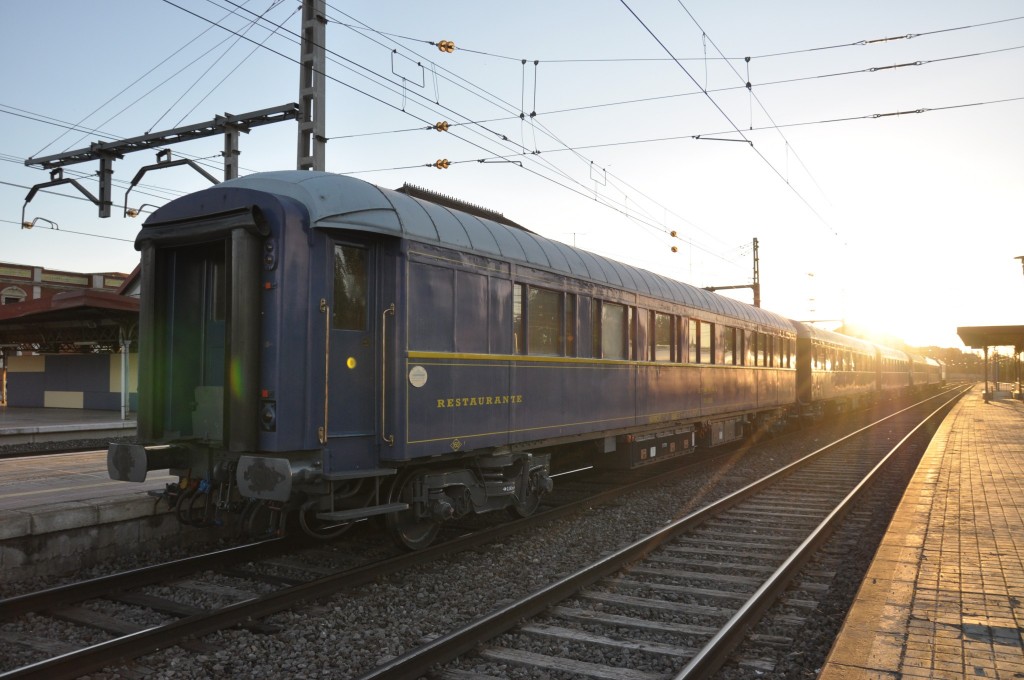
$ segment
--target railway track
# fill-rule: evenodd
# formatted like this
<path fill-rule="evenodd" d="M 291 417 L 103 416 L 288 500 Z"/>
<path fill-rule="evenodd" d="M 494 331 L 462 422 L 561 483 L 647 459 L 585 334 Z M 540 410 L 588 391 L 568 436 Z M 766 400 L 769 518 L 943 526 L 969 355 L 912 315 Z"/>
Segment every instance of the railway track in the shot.
<path fill-rule="evenodd" d="M 520 677 L 538 677 L 536 673 L 555 671 L 577 677 L 637 680 L 707 678 L 727 661 L 763 674 L 774 669 L 773 661 L 758 658 L 730 659 L 730 655 L 749 635 L 750 629 L 771 609 L 783 624 L 798 627 L 816 605 L 815 594 L 828 590 L 829 573 L 818 573 L 794 584 L 794 578 L 818 551 L 864 491 L 901 455 L 919 457 L 933 434 L 927 428 L 938 423 L 962 392 L 933 408 L 912 407 L 855 432 L 762 479 L 569 576 L 361 675 L 360 680 L 418 678 L 431 668 L 430 677 L 447 679 L 507 677 L 509 668 L 518 668 Z M 760 644 L 785 646 L 792 641 L 782 636 L 761 636 Z"/>
<path fill-rule="evenodd" d="M 687 474 L 732 453 L 725 451 L 619 475 L 613 485 L 606 474 L 595 474 L 593 479 L 561 484 L 567 491 L 545 499 L 544 510 L 529 518 L 495 524 L 489 515 L 443 528 L 444 542 L 414 554 L 401 551 L 368 530 L 349 540 L 351 548 L 326 551 L 313 547 L 303 538 L 271 539 L 0 600 L 0 624 L 31 615 L 47 617 L 95 630 L 102 641 L 82 649 L 17 633 L 0 632 L 0 640 L 33 648 L 52 657 L 0 673 L 0 678 L 70 678 L 219 630 L 241 625 L 257 632 L 272 632 L 273 628 L 253 622 L 296 604 L 362 586 L 393 573 L 464 551 L 604 503 L 648 485 Z M 190 603 L 196 591 L 204 594 L 204 608 Z M 203 646 L 192 641 L 184 645 L 202 652 Z"/>
<path fill-rule="evenodd" d="M 58 644 L 49 652 L 50 658 L 0 674 L 0 678 L 31 677 L 73 677 L 176 644 L 202 652 L 204 648 L 198 638 L 207 633 L 240 625 L 258 633 L 274 633 L 273 627 L 255 623 L 275 612 L 294 608 L 297 604 L 386 579 L 388 574 L 409 570 L 523 532 L 538 534 L 537 525 L 610 502 L 648 484 L 665 484 L 665 477 L 694 475 L 696 467 L 717 465 L 714 460 L 692 465 L 683 465 L 668 473 L 572 501 L 526 520 L 477 530 L 420 553 L 395 555 L 364 537 L 352 539 L 363 542 L 350 554 L 391 555 L 359 564 L 337 560 L 338 554 L 278 543 L 251 547 L 252 555 L 239 552 L 179 563 L 64 587 L 50 593 L 38 593 L 0 601 L 0 621 L 9 621 L 33 612 L 97 629 L 96 644 L 77 651 Z M 204 593 L 202 607 L 190 602 L 195 596 L 181 596 L 174 591 Z M 99 597 L 100 604 L 82 606 L 82 600 Z M 724 451 L 718 455 L 734 459 L 737 453 Z M 130 607 L 132 612 L 126 616 L 121 607 Z M 305 550 L 312 559 L 299 556 Z M 392 677 L 389 670 L 379 677 Z"/>

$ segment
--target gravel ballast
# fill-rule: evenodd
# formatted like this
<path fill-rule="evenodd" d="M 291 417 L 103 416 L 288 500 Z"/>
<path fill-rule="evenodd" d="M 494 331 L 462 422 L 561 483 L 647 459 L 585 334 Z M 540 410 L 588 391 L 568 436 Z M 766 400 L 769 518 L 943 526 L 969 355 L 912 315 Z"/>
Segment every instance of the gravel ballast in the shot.
<path fill-rule="evenodd" d="M 546 585 L 704 505 L 731 492 L 855 428 L 866 416 L 856 415 L 843 424 L 824 425 L 758 444 L 752 455 L 740 457 L 713 472 L 704 473 L 630 495 L 611 505 L 591 508 L 572 518 L 556 521 L 529 535 L 518 536 L 383 579 L 376 583 L 269 617 L 264 623 L 278 627 L 278 633 L 261 634 L 242 629 L 224 631 L 201 638 L 209 653 L 170 649 L 140 659 L 122 668 L 88 676 L 94 678 L 136 677 L 141 670 L 150 678 L 246 678 L 255 677 L 352 678 L 431 639 Z M 32 618 L 31 633 L 75 645 L 95 641 L 96 634 L 49 619 Z M 849 571 L 864 570 L 874 550 L 859 539 L 843 562 Z M 801 650 L 800 663 L 778 677 L 807 677 L 807 669 L 816 667 L 810 651 Z M 496 674 L 500 677 L 564 677 L 509 666 Z M 4 671 L 17 666 L 20 660 L 9 656 L 15 646 L 0 643 Z M 823 603 L 833 630 L 843 613 Z M 822 658 L 831 644 L 829 640 L 808 645 Z M 4 624 L 0 631 L 16 631 L 29 624 L 23 621 Z M 197 591 L 188 602 L 202 607 L 207 596 Z M 471 671 L 480 664 L 469 657 L 461 667 Z M 843 574 L 854 588 L 859 577 Z M 110 571 L 122 568 L 119 564 L 109 564 Z M 877 518 L 872 524 L 887 524 Z M 739 673 L 743 677 L 764 677 Z"/>

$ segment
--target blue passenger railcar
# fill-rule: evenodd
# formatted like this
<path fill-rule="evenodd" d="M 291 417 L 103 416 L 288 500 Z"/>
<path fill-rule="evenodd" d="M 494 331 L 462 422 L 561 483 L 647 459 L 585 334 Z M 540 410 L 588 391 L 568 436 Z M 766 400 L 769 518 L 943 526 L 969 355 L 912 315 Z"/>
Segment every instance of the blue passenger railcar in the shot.
<path fill-rule="evenodd" d="M 934 388 L 940 385 L 942 381 L 942 365 L 936 360 L 932 358 L 913 354 L 908 354 L 911 370 L 911 381 L 914 392 L 920 392 Z"/>
<path fill-rule="evenodd" d="M 494 213 L 471 212 L 414 190 L 390 191 L 345 176 L 297 171 L 253 174 L 171 202 L 147 219 L 135 245 L 142 251 L 139 445 L 112 445 L 107 460 L 112 478 L 140 480 L 148 470 L 170 467 L 188 481 L 177 500 L 180 518 L 198 524 L 228 509 L 240 509 L 251 525 L 295 509 L 300 524 L 313 535 L 330 535 L 358 519 L 381 514 L 400 542 L 414 548 L 430 543 L 443 519 L 505 507 L 529 515 L 549 486 L 549 453 L 588 441 L 596 457 L 613 457 L 633 465 L 684 451 L 695 442 L 716 445 L 789 417 L 796 400 L 796 332 L 791 322 L 775 314 L 540 237 Z"/>
<path fill-rule="evenodd" d="M 879 351 L 876 345 L 868 341 L 843 335 L 798 322 L 794 322 L 798 330 L 797 368 L 798 396 L 804 415 L 819 417 L 825 414 L 843 412 L 866 406 L 874 402 L 879 393 Z"/>
<path fill-rule="evenodd" d="M 911 365 L 910 358 L 906 352 L 884 346 L 879 346 L 878 355 L 879 386 L 882 396 L 889 399 L 898 397 L 909 393 L 912 384 L 911 379 Z"/>

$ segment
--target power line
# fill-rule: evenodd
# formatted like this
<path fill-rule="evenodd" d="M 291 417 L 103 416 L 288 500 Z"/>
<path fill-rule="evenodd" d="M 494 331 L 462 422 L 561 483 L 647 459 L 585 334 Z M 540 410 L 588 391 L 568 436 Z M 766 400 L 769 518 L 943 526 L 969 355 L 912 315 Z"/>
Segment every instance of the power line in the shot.
<path fill-rule="evenodd" d="M 727 62 L 730 68 L 739 80 L 744 83 L 750 95 L 757 103 L 772 125 L 786 144 L 787 152 L 792 149 L 794 156 L 803 168 L 808 176 L 824 197 L 825 193 L 822 188 L 794 148 L 778 126 L 766 107 L 755 92 L 748 78 L 743 78 L 731 63 Z M 677 2 L 719 54 L 724 56 L 714 41 L 706 32 L 693 15 L 683 3 L 683 0 L 677 0 Z M 790 184 L 787 177 L 785 183 Z"/>
<path fill-rule="evenodd" d="M 185 113 L 181 116 L 175 126 L 180 126 L 184 120 L 239 68 L 244 64 L 271 38 L 276 35 L 286 21 L 300 11 L 301 7 L 297 6 L 295 10 L 275 26 L 273 31 L 269 32 L 260 44 L 253 47 L 248 54 L 241 59 L 237 64 L 214 85 L 210 88 L 206 95 L 201 98 Z M 269 8 L 254 21 L 250 23 L 250 27 L 256 27 L 258 19 L 262 19 L 284 0 L 274 0 Z M 199 81 L 206 76 L 216 63 L 216 61 L 192 86 L 198 85 Z M 221 59 L 239 42 L 237 37 L 235 41 L 225 52 Z"/>
<path fill-rule="evenodd" d="M 53 232 L 60 234 L 71 234 L 85 236 L 130 243 L 134 243 L 136 239 L 128 239 L 87 232 L 83 232 L 58 228 L 43 228 L 39 230 Z M 3 222 L 21 226 L 19 222 L 0 218 L 0 222 Z"/>
<path fill-rule="evenodd" d="M 949 105 L 890 112 L 867 114 L 827 119 L 823 119 L 749 128 L 746 132 L 756 132 L 772 130 L 779 128 L 788 128 L 841 123 L 862 120 L 867 120 L 932 112 L 1015 102 L 1024 100 L 1024 96 Z M 584 150 L 641 144 L 658 143 L 673 141 L 689 140 L 717 135 L 732 134 L 734 130 L 720 130 L 711 132 L 612 142 L 576 146 L 575 150 Z M 554 148 L 541 151 L 548 154 L 566 150 Z"/>
<path fill-rule="evenodd" d="M 75 126 L 76 128 L 101 110 L 117 98 L 151 74 L 208 32 L 212 30 L 212 26 L 203 30 L 179 49 L 174 51 L 149 70 L 80 120 Z M 66 131 L 33 155 L 35 157 L 40 156 L 44 150 L 55 143 L 64 136 Z M 125 111 L 125 108 L 100 125 L 105 125 Z M 66 151 L 82 141 L 84 135 L 64 149 Z M 149 94 L 140 97 L 132 104 L 136 103 Z"/>
<path fill-rule="evenodd" d="M 743 141 L 747 142 L 753 150 L 786 184 L 790 189 L 819 220 L 838 238 L 838 234 L 796 189 L 766 157 L 747 139 L 728 115 L 708 93 L 704 92 L 706 97 L 733 128 Z M 668 55 L 673 56 L 671 51 L 640 17 L 636 14 L 625 0 L 619 0 L 641 25 L 662 48 Z M 696 86 L 700 87 L 699 83 L 680 61 L 675 62 Z"/>
<path fill-rule="evenodd" d="M 865 46 L 889 42 L 950 32 L 965 30 L 1023 20 L 1024 15 L 1010 18 L 962 26 L 908 34 L 898 36 L 868 39 L 848 43 L 772 53 L 751 57 L 751 59 L 759 59 L 835 49 L 857 46 Z"/>
<path fill-rule="evenodd" d="M 951 32 L 966 30 L 1024 20 L 1024 15 L 992 21 L 889 37 L 866 39 L 850 42 L 740 57 L 727 57 L 723 55 L 719 57 L 639 57 L 538 59 L 538 61 L 549 64 L 610 63 L 635 63 L 686 61 L 741 61 L 749 59 L 760 59 L 861 46 L 867 46 Z M 458 51 L 518 62 L 521 58 L 466 48 L 460 45 Z M 426 39 L 376 31 L 379 34 L 402 40 L 436 46 L 436 42 Z M 357 31 L 357 26 L 338 22 L 338 24 Z"/>
<path fill-rule="evenodd" d="M 394 109 L 399 110 L 403 113 L 426 123 L 427 121 L 407 111 L 403 108 L 396 107 L 396 106 L 367 93 L 351 85 L 329 75 L 325 74 L 326 77 L 345 86 L 369 97 Z M 633 219 L 629 213 L 615 206 L 610 205 L 607 201 L 608 199 L 597 194 L 591 195 L 589 191 L 581 191 L 574 189 L 573 191 L 588 198 L 590 198 L 627 216 Z M 395 84 L 385 77 L 380 75 L 365 67 L 339 55 L 333 52 L 331 53 L 360 68 L 372 74 L 378 78 L 388 83 Z M 547 164 L 549 169 L 563 176 L 568 181 L 579 185 L 579 182 L 560 169 L 549 164 Z M 169 0 L 162 0 L 166 3 L 176 7 L 196 17 L 212 23 L 212 21 L 204 17 L 179 6 Z M 522 165 L 522 167 L 541 178 L 546 179 L 553 182 L 557 185 L 567 188 L 566 185 L 547 176 L 529 169 Z M 477 144 L 457 135 L 453 136 L 480 149 L 492 153 L 487 149 Z M 495 131 L 482 128 L 496 137 L 500 137 L 501 141 L 510 141 L 506 135 L 502 135 Z M 291 61 L 296 62 L 296 60 L 268 47 L 263 47 Z M 530 152 L 520 144 L 520 151 L 516 152 L 516 155 L 524 155 Z M 660 225 L 661 232 L 668 233 L 670 230 L 665 225 Z M 224 30 L 240 35 L 242 35 L 224 26 L 219 26 Z M 233 5 L 237 6 L 245 11 L 249 11 L 250 10 L 245 10 L 231 0 L 225 0 Z M 240 36 L 244 39 L 254 42 L 252 39 L 245 36 Z M 442 106 L 450 112 L 455 113 L 455 112 L 446 106 Z M 481 88 L 476 88 L 485 92 L 487 92 Z M 506 106 L 511 106 L 506 102 Z M 541 162 L 546 164 L 546 160 Z M 366 28 L 369 30 L 373 30 L 368 27 Z M 488 93 L 491 97 L 495 96 Z M 435 104 L 440 105 L 439 103 L 435 102 Z M 421 96 L 417 94 L 416 96 Z"/>
<path fill-rule="evenodd" d="M 514 105 L 504 100 L 490 92 L 472 83 L 443 67 L 439 67 L 442 72 L 449 73 L 454 77 L 472 86 L 476 90 L 485 94 L 490 98 L 490 102 L 511 112 L 516 110 Z M 567 150 L 572 151 L 573 148 L 560 139 L 555 133 L 543 123 L 535 120 L 535 116 L 531 113 L 530 120 L 531 126 L 539 126 L 544 134 Z M 349 27 L 373 42 L 384 47 L 381 43 L 370 38 L 349 24 L 345 24 L 332 19 L 335 22 Z M 549 164 L 547 165 L 570 181 L 581 186 L 581 183 L 573 179 L 559 169 L 555 168 Z M 594 161 L 576 153 L 580 160 L 589 168 L 594 167 Z M 649 196 L 643 194 L 645 198 L 664 210 L 673 212 Z M 382 35 L 386 35 L 361 22 L 359 22 L 364 29 Z M 660 228 L 663 233 L 668 234 L 672 231 L 668 226 L 662 224 Z M 355 18 L 331 6 L 331 9 L 338 13 L 351 19 Z M 526 117 L 522 111 L 524 107 L 520 106 L 520 113 L 518 117 L 522 120 Z M 520 144 L 523 154 L 527 153 L 526 147 Z M 412 52 L 416 56 L 421 59 L 425 59 L 422 56 Z M 535 150 L 532 155 L 537 156 L 541 155 Z M 538 162 L 546 162 L 546 158 Z M 502 139 L 508 139 L 503 134 Z M 460 85 L 450 80 L 453 84 Z M 431 41 L 423 41 L 428 43 Z"/>

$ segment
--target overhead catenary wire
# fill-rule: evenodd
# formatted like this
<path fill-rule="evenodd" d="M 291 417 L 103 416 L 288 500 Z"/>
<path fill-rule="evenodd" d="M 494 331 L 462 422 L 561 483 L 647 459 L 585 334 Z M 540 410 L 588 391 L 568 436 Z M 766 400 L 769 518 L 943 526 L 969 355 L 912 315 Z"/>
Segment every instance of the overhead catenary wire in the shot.
<path fill-rule="evenodd" d="M 749 59 L 761 59 L 872 45 L 979 28 L 1024 20 L 1024 16 L 1016 16 L 1003 19 L 887 37 L 866 39 L 849 42 L 746 56 L 692 57 L 622 57 L 600 58 L 543 58 L 537 60 L 549 64 L 621 63 L 640 62 L 705 61 L 741 61 Z M 459 51 L 511 61 L 521 61 L 519 57 L 471 49 L 460 45 Z M 378 31 L 379 34 L 394 38 L 435 46 L 436 42 L 426 39 Z M 357 29 L 355 25 L 337 22 L 346 28 Z"/>
<path fill-rule="evenodd" d="M 757 103 L 772 125 L 785 142 L 787 153 L 787 159 L 790 150 L 820 193 L 825 197 L 825 193 L 811 171 L 796 152 L 792 145 L 775 121 L 760 98 L 755 92 L 751 84 L 749 76 L 745 78 L 736 70 L 731 61 L 727 61 L 729 67 L 747 90 L 750 95 Z M 724 56 L 715 41 L 710 37 L 686 6 L 682 0 L 677 0 L 678 4 L 686 13 L 701 32 L 704 37 L 720 55 Z M 787 171 L 785 179 L 786 183 L 790 184 Z M 752 114 L 750 127 L 753 127 Z"/>
<path fill-rule="evenodd" d="M 579 182 L 560 169 L 549 165 L 549 169 L 565 178 L 568 182 L 579 185 L 580 189 L 573 189 L 576 193 L 596 201 L 601 204 L 612 208 L 631 219 L 634 217 L 628 211 L 609 203 L 607 198 L 597 194 L 593 194 L 579 183 Z M 426 123 L 426 120 L 390 103 L 384 101 L 379 98 L 372 95 L 367 95 L 375 100 L 385 104 L 391 108 L 401 111 Z M 545 175 L 532 170 L 524 165 L 523 168 L 529 171 L 539 177 L 554 182 L 557 186 L 568 187 L 562 182 L 555 181 L 551 178 Z M 351 85 L 329 75 L 325 74 L 328 78 L 362 94 L 368 94 Z M 197 14 L 179 6 L 169 0 L 162 0 L 167 3 L 206 21 L 212 21 Z M 500 137 L 500 141 L 510 142 L 511 141 L 507 136 L 492 130 L 486 130 L 496 137 Z M 482 150 L 488 151 L 484 147 L 456 135 L 456 137 Z M 656 228 L 666 235 L 670 230 L 666 225 L 658 225 Z M 298 61 L 270 48 L 265 48 L 291 61 Z M 530 153 L 520 144 L 520 149 L 515 152 L 518 154 Z M 378 77 L 395 86 L 394 82 L 377 74 L 373 74 Z M 355 64 L 362 69 L 372 73 L 368 68 Z M 236 4 L 231 0 L 224 0 L 232 4 Z M 222 26 L 223 30 L 233 30 Z M 345 59 L 345 61 L 352 63 L 351 60 Z M 447 107 L 443 107 L 450 111 L 452 110 Z M 251 41 L 249 37 L 244 38 Z M 543 159 L 541 162 L 546 163 Z"/>
<path fill-rule="evenodd" d="M 882 72 L 888 70 L 983 56 L 1024 49 L 1024 45 L 1009 47 L 925 60 L 918 60 L 901 64 L 883 66 L 783 79 L 758 83 L 757 87 L 761 88 L 831 78 Z M 603 102 L 537 112 L 538 118 L 597 109 L 648 103 L 686 97 L 700 96 L 705 93 L 699 90 L 608 102 Z M 416 127 L 345 134 L 329 137 L 332 140 L 353 139 L 355 138 L 435 130 L 433 125 Z M 515 120 L 518 116 L 511 115 L 504 117 L 487 119 L 478 121 L 452 122 L 449 126 L 454 127 L 485 123 L 505 122 Z M 711 88 L 705 92 L 715 94 L 746 90 L 746 85 L 740 85 Z M 759 130 L 765 128 L 748 128 L 748 130 Z"/>
<path fill-rule="evenodd" d="M 254 46 L 247 55 L 246 55 L 214 85 L 192 107 L 179 118 L 174 127 L 180 126 L 185 119 L 239 68 L 251 58 L 267 40 L 274 36 L 286 21 L 300 10 L 299 6 L 275 26 L 274 30 L 266 35 L 259 45 Z M 186 96 L 195 88 L 202 79 L 206 77 L 219 62 L 237 45 L 241 38 L 236 36 L 235 41 L 225 49 L 223 55 L 212 63 L 195 81 L 167 110 L 161 119 L 165 116 Z M 284 0 L 273 0 L 270 6 L 255 20 L 250 21 L 245 30 L 247 31 L 257 25 L 259 19 L 265 18 L 267 14 L 280 4 Z M 149 128 L 155 128 L 160 119 Z"/>
<path fill-rule="evenodd" d="M 199 33 L 180 48 L 173 51 L 166 57 L 150 69 L 92 111 L 80 120 L 74 127 L 79 126 L 144 79 L 145 79 L 211 30 L 214 26 L 210 26 Z M 139 97 L 130 105 L 102 123 L 98 127 L 107 124 L 150 93 Z M 37 158 L 44 151 L 62 138 L 66 134 L 66 131 L 32 155 Z M 84 139 L 84 135 L 73 142 L 64 149 L 64 152 L 79 144 Z M 230 12 L 225 18 L 234 12 Z"/>
<path fill-rule="evenodd" d="M 820 214 L 818 214 L 816 210 L 806 200 L 801 194 L 793 189 L 798 196 L 807 206 L 809 210 L 817 216 L 819 220 L 821 220 L 827 227 L 828 225 L 826 221 L 822 218 Z M 773 169 L 780 177 L 785 182 L 789 185 L 788 173 L 784 174 L 780 172 L 769 162 L 769 166 L 773 168 Z M 350 27 L 358 32 L 361 32 L 358 27 L 353 24 L 346 24 L 342 22 L 332 19 L 333 22 Z M 364 29 L 362 30 L 373 31 L 380 35 L 384 34 L 374 29 L 367 27 L 363 23 Z M 568 150 L 577 149 L 582 148 L 578 146 L 573 146 L 565 145 L 564 149 Z M 521 105 L 519 108 L 520 112 L 520 118 L 522 118 L 522 114 L 525 107 Z M 421 41 L 427 44 L 434 44 L 433 41 Z M 661 227 L 663 231 L 667 231 L 667 227 L 663 225 Z M 592 149 L 593 148 L 597 148 L 602 145 L 593 145 Z M 834 233 L 836 232 L 829 227 L 829 228 L 837 237 L 839 235 Z M 416 166 L 406 166 L 409 167 L 423 167 L 418 165 Z M 797 159 L 803 164 L 803 161 L 798 157 Z M 426 129 L 430 126 L 426 126 L 422 129 Z M 787 147 L 791 148 L 787 141 Z M 524 147 L 524 144 L 520 144 L 520 147 Z M 459 125 L 462 123 L 457 123 L 454 125 Z M 396 34 L 386 34 L 389 35 L 398 35 Z M 778 129 L 778 126 L 775 126 L 775 129 Z M 625 203 L 621 204 L 622 205 L 628 205 Z M 398 36 L 403 38 L 405 36 Z M 808 172 L 809 176 L 811 174 Z M 791 188 L 792 190 L 792 186 L 790 184 Z M 767 162 L 767 159 L 764 160 Z M 512 116 L 509 117 L 512 118 Z M 806 165 L 805 168 L 806 170 Z M 813 176 L 812 179 L 813 181 Z M 564 177 L 564 173 L 563 174 Z"/>
<path fill-rule="evenodd" d="M 495 100 L 515 117 L 519 117 L 521 121 L 525 119 L 525 70 L 522 88 L 524 102 L 520 104 L 518 114 L 516 114 L 516 109 L 514 105 L 489 92 L 478 86 L 471 84 L 473 89 L 485 93 L 493 103 Z M 542 122 L 536 121 L 535 111 L 530 115 L 531 124 L 535 130 L 537 126 L 550 138 L 560 144 L 567 150 L 572 150 L 572 148 L 561 140 L 546 126 Z M 667 225 L 661 224 L 658 228 L 666 235 L 672 231 Z M 593 164 L 593 160 L 580 156 L 580 160 L 585 163 L 589 167 Z M 568 177 L 565 173 L 558 170 L 559 174 L 576 184 L 582 186 L 578 181 Z M 464 82 L 469 82 L 448 70 L 441 67 L 441 70 L 447 73 L 451 73 L 453 77 L 455 77 Z M 364 30 L 371 31 L 380 34 L 378 31 L 360 22 Z M 332 6 L 332 10 L 337 11 L 341 14 L 352 19 L 350 15 L 341 12 Z M 527 151 L 525 144 L 519 144 L 525 154 Z M 525 68 L 526 60 L 520 60 Z M 533 155 L 536 156 L 541 155 L 534 150 Z M 658 203 L 658 206 L 664 209 L 665 207 Z M 596 199 L 597 195 L 596 192 L 594 198 Z M 653 200 L 648 197 L 648 200 Z M 625 212 L 628 216 L 628 211 Z"/>
<path fill-rule="evenodd" d="M 474 90 L 484 93 L 494 104 L 495 100 L 500 103 L 500 105 L 505 107 L 509 112 L 514 114 L 516 108 L 511 103 L 501 100 L 501 98 L 460 77 L 448 70 L 441 67 L 441 70 L 447 73 L 450 73 L 461 81 L 471 85 Z M 559 139 L 544 125 L 540 123 L 540 126 L 546 135 L 547 135 L 555 141 L 561 144 L 567 149 L 571 148 Z M 552 168 L 557 172 L 570 181 L 578 185 L 582 186 L 578 181 L 573 179 L 559 169 Z M 379 31 L 368 26 L 364 22 L 359 22 L 364 30 L 371 31 L 381 36 Z M 525 117 L 524 110 L 525 106 L 520 105 L 518 118 L 522 119 Z M 332 6 L 327 5 L 333 10 L 353 20 L 353 17 L 338 10 Z M 667 234 L 671 231 L 667 225 L 661 225 L 660 228 L 663 233 Z M 581 157 L 581 160 L 589 165 L 592 164 L 592 160 Z M 524 154 L 527 150 L 524 144 L 519 144 Z M 340 24 L 341 22 L 328 18 L 330 20 Z M 533 151 L 533 155 L 540 155 Z M 508 140 L 503 134 L 502 138 Z M 344 24 L 342 25 L 353 26 L 350 24 Z M 415 55 L 422 59 L 421 55 Z M 664 207 L 659 204 L 659 207 Z M 523 89 L 525 90 L 525 83 Z M 365 35 L 360 32 L 361 35 Z M 378 42 L 377 44 L 382 44 Z"/>
<path fill-rule="evenodd" d="M 576 146 L 570 146 L 566 145 L 563 149 L 552 149 L 545 151 L 540 152 L 542 153 L 550 153 L 555 151 L 564 150 L 578 150 L 584 148 L 600 148 L 605 145 L 599 144 L 593 145 L 587 145 L 586 147 Z M 805 204 L 807 204 L 810 210 L 820 219 L 824 222 L 820 215 L 816 212 L 812 206 L 810 206 L 802 196 L 799 197 L 803 200 Z M 776 169 L 772 166 L 783 181 L 788 181 L 786 177 Z M 863 69 L 856 72 L 871 72 L 878 69 Z M 356 31 L 356 26 L 352 24 L 342 24 L 344 25 L 351 26 Z M 365 26 L 364 23 L 365 30 L 372 31 L 376 30 Z M 773 125 L 771 129 L 777 129 L 782 126 Z M 520 106 L 520 114 L 525 107 Z M 426 43 L 433 44 L 429 41 L 422 41 Z M 509 117 L 510 120 L 515 117 L 514 115 Z M 834 230 L 832 230 L 834 235 L 838 236 L 838 234 L 835 234 Z M 462 123 L 457 123 L 453 125 L 459 125 Z M 698 94 L 704 94 L 702 93 L 695 93 Z M 336 23 L 342 23 L 341 21 Z M 820 75 L 815 77 L 821 77 Z M 799 192 L 795 192 L 798 194 L 799 196 Z M 996 49 L 992 52 L 997 51 Z M 732 88 L 735 89 L 740 89 L 738 88 Z M 415 167 L 420 167 L 418 166 L 412 166 Z M 828 226 L 826 222 L 826 226 Z M 979 53 L 974 53 L 977 54 Z M 744 86 L 739 86 L 742 87 Z"/>
<path fill-rule="evenodd" d="M 633 202 L 628 202 L 628 209 L 631 210 L 635 209 L 638 206 Z M 640 202 L 641 212 L 644 207 L 650 208 L 649 204 L 648 204 L 643 201 Z M 584 148 L 577 145 L 574 145 L 570 147 L 566 147 L 566 150 L 571 149 L 577 149 Z M 647 212 L 657 212 L 652 208 Z M 567 164 L 563 167 L 573 167 L 569 164 Z M 460 125 L 463 123 L 456 123 L 453 125 Z M 624 189 L 623 193 L 628 193 L 628 191 Z M 493 145 L 486 145 L 491 147 L 493 150 Z M 522 147 L 525 145 L 521 144 L 518 146 Z M 500 127 L 497 129 L 501 130 L 504 129 Z M 258 39 L 260 36 L 254 36 Z M 599 146 L 595 146 L 594 148 L 599 148 Z M 539 148 L 543 149 L 543 145 Z M 409 166 L 412 167 L 419 167 L 417 166 Z M 556 148 L 555 151 L 560 150 Z M 573 172 L 577 175 L 578 173 Z M 614 193 L 613 191 L 609 193 Z M 537 150 L 536 148 L 533 150 Z M 401 165 L 400 164 L 395 165 Z"/>
<path fill-rule="evenodd" d="M 751 148 L 786 184 L 790 189 L 819 220 L 824 225 L 839 239 L 838 233 L 824 219 L 807 200 L 793 185 L 789 183 L 779 170 L 751 143 Z M 619 0 L 630 13 L 662 48 L 671 57 L 672 53 L 660 38 L 653 31 L 633 10 L 625 0 Z M 749 142 L 731 118 L 711 96 L 705 92 L 706 97 L 711 101 L 713 105 L 732 127 L 734 132 L 738 134 L 742 140 Z M 696 86 L 701 86 L 683 64 L 677 61 L 676 63 L 679 67 Z"/>

